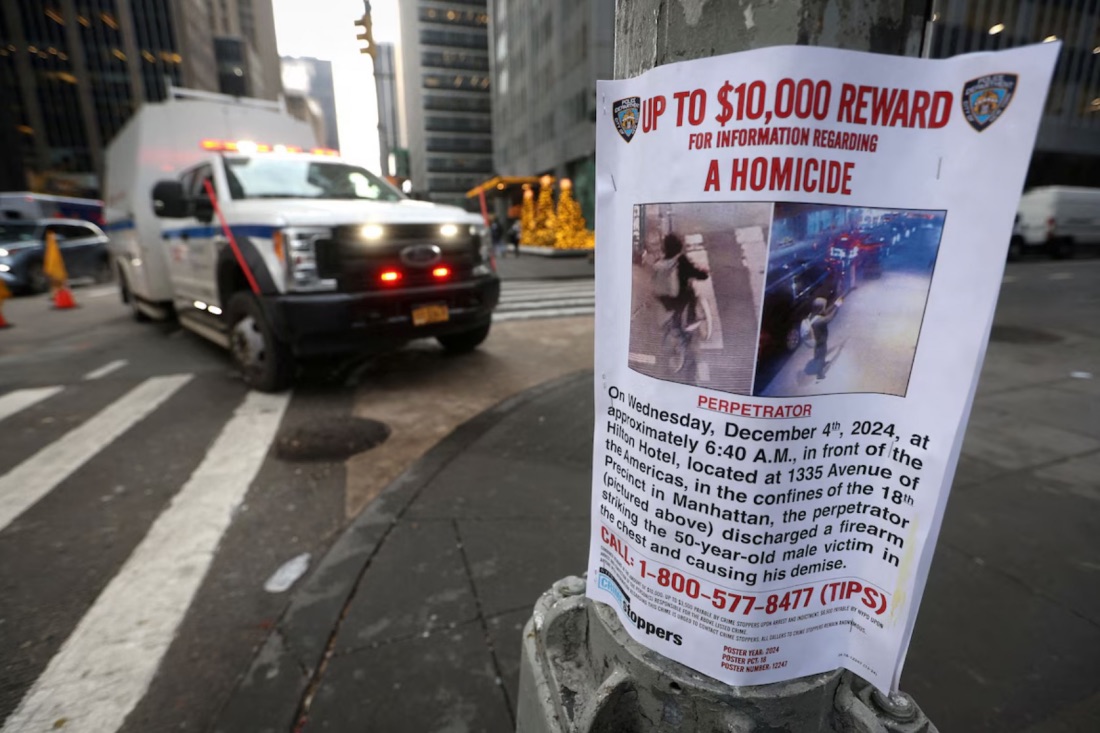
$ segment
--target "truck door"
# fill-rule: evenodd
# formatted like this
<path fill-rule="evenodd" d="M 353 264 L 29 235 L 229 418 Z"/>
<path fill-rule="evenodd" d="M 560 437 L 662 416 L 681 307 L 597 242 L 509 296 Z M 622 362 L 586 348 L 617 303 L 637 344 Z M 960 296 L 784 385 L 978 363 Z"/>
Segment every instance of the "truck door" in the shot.
<path fill-rule="evenodd" d="M 177 308 L 183 313 L 194 307 L 195 302 L 206 303 L 199 278 L 201 267 L 197 268 L 195 263 L 201 263 L 204 252 L 212 247 L 212 238 L 216 232 L 215 222 L 205 217 L 193 216 L 178 220 L 167 230 L 168 238 L 167 244 L 170 277 Z M 193 201 L 204 201 L 208 199 L 203 182 L 213 177 L 211 164 L 203 164 L 184 173 L 180 178 L 185 194 Z"/>
<path fill-rule="evenodd" d="M 189 262 L 189 275 L 192 285 L 192 293 L 195 300 L 209 305 L 218 303 L 216 278 L 218 251 L 227 241 L 220 225 L 219 219 L 211 211 L 209 220 L 202 221 L 202 227 L 199 236 L 193 236 L 188 248 Z M 195 169 L 194 188 L 192 196 L 195 200 L 209 201 L 207 182 L 214 192 L 216 200 L 220 199 L 219 188 L 216 182 L 212 164 L 205 164 Z"/>

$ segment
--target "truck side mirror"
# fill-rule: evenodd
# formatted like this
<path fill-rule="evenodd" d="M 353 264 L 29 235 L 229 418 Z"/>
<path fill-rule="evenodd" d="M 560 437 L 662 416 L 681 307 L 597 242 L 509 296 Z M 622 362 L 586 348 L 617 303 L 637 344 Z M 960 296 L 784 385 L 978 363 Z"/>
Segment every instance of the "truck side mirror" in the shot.
<path fill-rule="evenodd" d="M 186 197 L 181 183 L 173 180 L 166 180 L 155 183 L 152 194 L 153 209 L 156 216 L 163 218 L 185 218 L 191 215 L 191 207 Z"/>

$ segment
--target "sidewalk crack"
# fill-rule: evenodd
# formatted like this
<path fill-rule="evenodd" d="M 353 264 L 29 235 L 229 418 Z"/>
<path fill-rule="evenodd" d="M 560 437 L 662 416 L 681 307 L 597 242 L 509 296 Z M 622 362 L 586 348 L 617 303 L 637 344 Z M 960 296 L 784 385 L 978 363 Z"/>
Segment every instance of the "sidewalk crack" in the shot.
<path fill-rule="evenodd" d="M 515 711 L 514 706 L 504 682 L 504 672 L 490 634 L 483 604 L 473 579 L 471 565 L 465 549 L 457 519 L 451 519 L 457 545 L 463 562 L 464 570 L 470 586 L 477 610 L 477 621 L 481 627 L 485 642 L 488 649 L 498 685 L 505 702 L 512 728 L 516 725 Z"/>

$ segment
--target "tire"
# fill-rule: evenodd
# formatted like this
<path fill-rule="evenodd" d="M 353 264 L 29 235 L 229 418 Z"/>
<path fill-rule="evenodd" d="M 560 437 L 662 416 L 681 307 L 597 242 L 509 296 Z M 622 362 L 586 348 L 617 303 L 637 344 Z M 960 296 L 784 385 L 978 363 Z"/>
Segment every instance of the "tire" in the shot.
<path fill-rule="evenodd" d="M 1051 256 L 1055 259 L 1072 259 L 1075 253 L 1075 243 L 1070 237 L 1063 237 L 1054 242 L 1051 251 Z"/>
<path fill-rule="evenodd" d="M 1018 261 L 1023 257 L 1024 251 L 1024 240 L 1020 237 L 1016 236 L 1011 239 L 1008 250 L 1007 257 L 1007 261 Z"/>
<path fill-rule="evenodd" d="M 255 296 L 247 292 L 236 292 L 229 300 L 226 312 L 232 360 L 249 386 L 262 392 L 277 392 L 286 389 L 292 383 L 294 362 L 288 345 L 276 336 Z"/>
<path fill-rule="evenodd" d="M 800 329 L 800 324 L 794 326 L 788 331 L 784 340 L 785 349 L 789 352 L 794 352 L 798 348 L 802 341 Z"/>
<path fill-rule="evenodd" d="M 477 348 L 489 335 L 491 323 L 487 323 L 469 330 L 456 333 L 438 336 L 437 340 L 443 348 L 452 353 L 468 353 Z"/>
<path fill-rule="evenodd" d="M 49 281 L 43 270 L 43 264 L 40 260 L 31 263 L 27 266 L 25 282 L 26 282 L 25 291 L 30 294 L 40 294 L 49 291 Z"/>
<path fill-rule="evenodd" d="M 105 284 L 111 282 L 113 278 L 114 271 L 108 258 L 104 257 L 97 263 L 93 273 L 93 278 L 96 283 L 101 284 Z"/>

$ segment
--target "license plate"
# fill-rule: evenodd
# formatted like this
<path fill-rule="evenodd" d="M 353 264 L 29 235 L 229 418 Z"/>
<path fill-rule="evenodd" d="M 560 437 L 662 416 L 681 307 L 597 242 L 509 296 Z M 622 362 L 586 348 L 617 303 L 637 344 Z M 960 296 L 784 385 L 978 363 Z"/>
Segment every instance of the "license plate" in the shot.
<path fill-rule="evenodd" d="M 411 312 L 413 325 L 417 327 L 434 323 L 445 322 L 449 320 L 449 310 L 447 304 L 431 304 L 413 308 Z"/>

